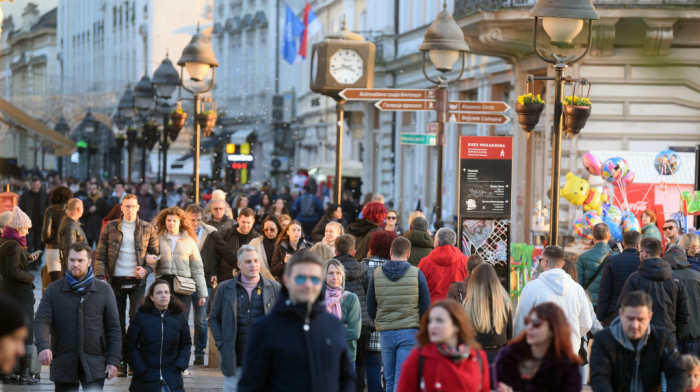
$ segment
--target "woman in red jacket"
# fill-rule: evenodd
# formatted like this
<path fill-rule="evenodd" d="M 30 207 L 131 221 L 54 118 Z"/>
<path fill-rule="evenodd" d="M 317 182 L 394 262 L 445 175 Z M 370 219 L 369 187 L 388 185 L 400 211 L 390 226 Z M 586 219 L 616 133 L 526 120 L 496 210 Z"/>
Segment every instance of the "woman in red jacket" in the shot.
<path fill-rule="evenodd" d="M 476 332 L 461 306 L 455 301 L 449 299 L 433 303 L 422 318 L 419 331 L 417 335 L 418 347 L 413 350 L 403 365 L 397 392 L 461 391 L 468 392 L 490 391 L 489 365 L 486 355 L 475 339 Z"/>

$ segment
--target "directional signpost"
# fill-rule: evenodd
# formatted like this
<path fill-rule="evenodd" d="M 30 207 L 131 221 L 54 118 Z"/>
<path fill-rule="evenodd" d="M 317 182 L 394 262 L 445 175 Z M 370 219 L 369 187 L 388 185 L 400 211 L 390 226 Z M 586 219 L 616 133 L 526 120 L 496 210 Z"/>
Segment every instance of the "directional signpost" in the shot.
<path fill-rule="evenodd" d="M 374 104 L 379 109 L 382 111 L 432 111 L 436 110 L 435 104 L 434 100 L 430 101 L 410 100 L 381 100 Z"/>
<path fill-rule="evenodd" d="M 450 101 L 448 105 L 450 112 L 497 112 L 499 113 L 504 112 L 510 109 L 510 107 L 507 103 L 500 101 Z"/>
<path fill-rule="evenodd" d="M 473 124 L 490 124 L 499 125 L 504 124 L 510 121 L 510 118 L 502 114 L 492 114 L 476 113 L 454 112 L 450 112 L 450 115 L 447 121 L 452 123 Z"/>
<path fill-rule="evenodd" d="M 434 89 L 374 89 L 348 88 L 339 93 L 340 97 L 347 100 L 363 100 L 367 101 L 388 100 L 434 100 L 436 97 Z"/>
<path fill-rule="evenodd" d="M 400 133 L 400 144 L 409 145 L 425 145 L 436 146 L 436 134 L 428 134 L 406 133 Z"/>

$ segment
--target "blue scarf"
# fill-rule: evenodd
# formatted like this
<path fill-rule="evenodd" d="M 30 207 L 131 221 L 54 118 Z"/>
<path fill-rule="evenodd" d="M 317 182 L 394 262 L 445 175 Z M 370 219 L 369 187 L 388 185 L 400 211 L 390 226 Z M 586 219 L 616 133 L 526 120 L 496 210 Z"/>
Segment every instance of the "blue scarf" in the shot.
<path fill-rule="evenodd" d="M 92 267 L 90 266 L 86 275 L 83 279 L 79 281 L 72 276 L 69 272 L 66 271 L 65 278 L 71 289 L 77 293 L 82 296 L 87 290 L 94 280 L 94 273 Z"/>

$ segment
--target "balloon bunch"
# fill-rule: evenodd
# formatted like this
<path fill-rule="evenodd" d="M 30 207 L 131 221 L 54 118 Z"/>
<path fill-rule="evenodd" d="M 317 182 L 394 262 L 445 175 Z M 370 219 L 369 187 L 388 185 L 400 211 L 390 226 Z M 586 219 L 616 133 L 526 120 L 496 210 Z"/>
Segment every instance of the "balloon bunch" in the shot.
<path fill-rule="evenodd" d="M 602 206 L 607 200 L 607 195 L 603 195 L 595 188 L 591 188 L 588 181 L 569 172 L 566 176 L 566 182 L 563 188 L 560 189 L 560 194 L 570 202 L 575 205 L 583 205 L 585 211 L 595 211 L 599 214 L 602 214 Z"/>
<path fill-rule="evenodd" d="M 592 230 L 595 225 L 599 223 L 604 223 L 609 227 L 611 238 L 618 242 L 622 242 L 623 233 L 633 230 L 640 231 L 640 223 L 631 211 L 622 211 L 617 207 L 611 204 L 604 204 L 602 210 L 602 215 L 598 215 L 596 211 L 588 211 L 574 220 L 573 225 L 574 233 L 584 238 L 593 240 Z"/>
<path fill-rule="evenodd" d="M 633 171 L 629 169 L 627 161 L 623 158 L 619 157 L 613 157 L 601 162 L 600 158 L 590 153 L 588 153 L 583 155 L 583 164 L 587 171 L 593 175 L 602 177 L 607 182 L 617 187 L 625 187 L 633 183 L 635 176 Z"/>

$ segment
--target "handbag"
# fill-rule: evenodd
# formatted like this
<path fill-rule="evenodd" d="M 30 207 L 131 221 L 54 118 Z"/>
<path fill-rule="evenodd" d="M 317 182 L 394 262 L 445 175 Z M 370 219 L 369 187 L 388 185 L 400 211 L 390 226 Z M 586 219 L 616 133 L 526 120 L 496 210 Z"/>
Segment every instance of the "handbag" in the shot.
<path fill-rule="evenodd" d="M 183 295 L 189 295 L 193 294 L 196 290 L 196 284 L 194 279 L 175 275 L 173 278 L 173 290 L 177 293 Z"/>

